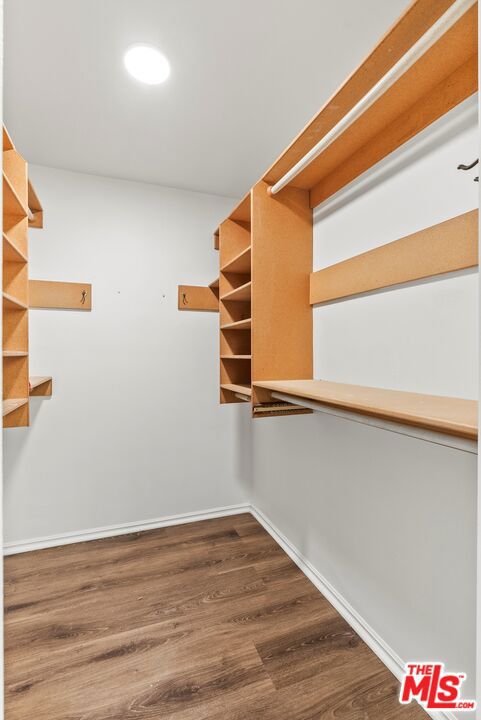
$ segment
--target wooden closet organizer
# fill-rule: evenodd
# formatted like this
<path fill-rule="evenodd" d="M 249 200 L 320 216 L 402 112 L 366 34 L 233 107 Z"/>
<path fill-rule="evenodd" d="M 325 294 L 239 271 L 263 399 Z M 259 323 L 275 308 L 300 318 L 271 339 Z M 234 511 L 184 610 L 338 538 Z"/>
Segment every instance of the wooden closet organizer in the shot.
<path fill-rule="evenodd" d="M 27 426 L 29 422 L 29 395 L 51 395 L 51 377 L 29 378 L 28 315 L 28 227 L 43 227 L 43 210 L 28 177 L 27 163 L 16 150 L 5 128 L 3 134 L 3 398 L 3 427 L 14 427 Z"/>
<path fill-rule="evenodd" d="M 72 308 L 88 311 L 91 307 L 91 288 L 90 284 L 64 283 L 53 283 L 42 281 L 29 280 L 28 267 L 28 227 L 43 228 L 43 209 L 28 177 L 28 164 L 16 149 L 7 131 L 3 128 L 3 341 L 2 345 L 3 365 L 3 395 L 2 411 L 4 428 L 29 426 L 29 398 L 33 396 L 50 396 L 52 392 L 52 378 L 45 376 L 29 376 L 28 312 L 31 307 Z"/>
<path fill-rule="evenodd" d="M 307 399 L 321 407 L 333 407 L 470 439 L 477 439 L 477 402 L 313 380 L 312 308 L 314 304 L 478 265 L 478 210 L 473 211 L 314 273 L 312 265 L 313 210 L 450 110 L 477 91 L 477 4 L 466 0 L 415 0 L 367 57 L 214 233 L 214 247 L 219 249 L 220 271 L 217 303 L 216 282 L 204 288 L 185 287 L 179 288 L 179 310 L 220 310 L 220 403 L 251 402 L 253 418 L 313 411 L 295 404 Z M 357 107 L 411 53 L 450 16 L 455 18 L 372 104 L 350 121 Z M 271 189 L 332 131 L 334 139 L 274 195 Z M 348 118 L 350 123 L 336 137 L 334 128 Z"/>

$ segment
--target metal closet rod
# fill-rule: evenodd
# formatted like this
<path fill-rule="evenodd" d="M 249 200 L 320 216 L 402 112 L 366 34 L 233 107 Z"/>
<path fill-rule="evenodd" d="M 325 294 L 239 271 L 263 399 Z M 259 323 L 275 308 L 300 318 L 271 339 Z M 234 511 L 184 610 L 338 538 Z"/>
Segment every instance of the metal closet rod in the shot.
<path fill-rule="evenodd" d="M 328 147 L 364 113 L 423 56 L 478 0 L 456 0 L 450 7 L 418 40 L 398 61 L 328 133 L 276 183 L 268 189 L 272 196 L 277 193 L 288 184 Z"/>

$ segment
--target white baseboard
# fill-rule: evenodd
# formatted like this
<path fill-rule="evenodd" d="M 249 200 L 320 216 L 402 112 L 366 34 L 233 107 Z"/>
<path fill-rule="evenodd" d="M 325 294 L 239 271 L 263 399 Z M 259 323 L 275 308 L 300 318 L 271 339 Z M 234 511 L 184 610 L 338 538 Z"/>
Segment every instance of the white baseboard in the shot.
<path fill-rule="evenodd" d="M 58 546 L 71 544 L 137 532 L 210 519 L 251 512 L 251 507 L 249 503 L 241 503 L 233 505 L 210 509 L 204 511 L 185 513 L 142 521 L 111 525 L 82 531 L 64 533 L 36 538 L 26 541 L 5 543 L 3 547 L 4 555 L 10 555 Z"/>
<path fill-rule="evenodd" d="M 359 614 L 348 602 L 316 569 L 309 561 L 258 508 L 246 503 L 199 511 L 143 521 L 107 526 L 86 531 L 72 532 L 37 538 L 24 542 L 17 543 L 13 542 L 4 544 L 4 555 L 10 555 L 58 546 L 70 544 L 170 526 L 245 513 L 250 513 L 282 548 L 306 576 L 333 606 L 377 656 L 399 680 L 404 673 L 404 662 Z M 428 713 L 433 720 L 457 720 L 453 713 Z"/>
<path fill-rule="evenodd" d="M 251 506 L 251 513 L 271 536 L 282 548 L 320 592 L 333 606 L 377 656 L 400 681 L 404 672 L 404 663 L 394 650 L 386 643 L 349 603 L 316 569 L 309 561 L 258 508 Z M 434 720 L 456 720 L 455 716 L 448 712 L 434 712 L 427 714 Z"/>

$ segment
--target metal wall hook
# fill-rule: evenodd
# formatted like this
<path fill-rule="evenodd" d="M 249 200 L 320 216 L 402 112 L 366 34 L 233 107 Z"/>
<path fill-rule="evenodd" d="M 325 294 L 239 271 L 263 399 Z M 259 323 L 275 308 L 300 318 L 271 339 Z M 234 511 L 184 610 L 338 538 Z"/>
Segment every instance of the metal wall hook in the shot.
<path fill-rule="evenodd" d="M 87 295 L 87 291 L 86 290 L 82 290 L 81 297 L 81 304 L 85 304 Z"/>
<path fill-rule="evenodd" d="M 187 299 L 186 298 L 186 294 L 184 291 L 182 294 L 182 301 L 183 305 L 187 305 L 188 303 Z"/>
<path fill-rule="evenodd" d="M 479 162 L 479 158 L 467 165 L 463 164 L 459 164 L 457 167 L 458 170 L 469 170 L 476 166 Z"/>

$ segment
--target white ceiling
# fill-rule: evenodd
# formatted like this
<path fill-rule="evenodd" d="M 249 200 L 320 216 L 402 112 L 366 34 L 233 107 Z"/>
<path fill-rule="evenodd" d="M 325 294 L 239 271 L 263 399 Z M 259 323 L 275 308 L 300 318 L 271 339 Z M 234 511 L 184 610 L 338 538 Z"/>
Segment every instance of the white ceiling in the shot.
<path fill-rule="evenodd" d="M 32 163 L 237 197 L 248 190 L 364 56 L 408 4 L 406 0 L 5 0 L 5 122 L 18 148 Z M 155 44 L 169 57 L 173 71 L 165 86 L 142 86 L 126 74 L 122 59 L 125 48 L 136 41 Z"/>

